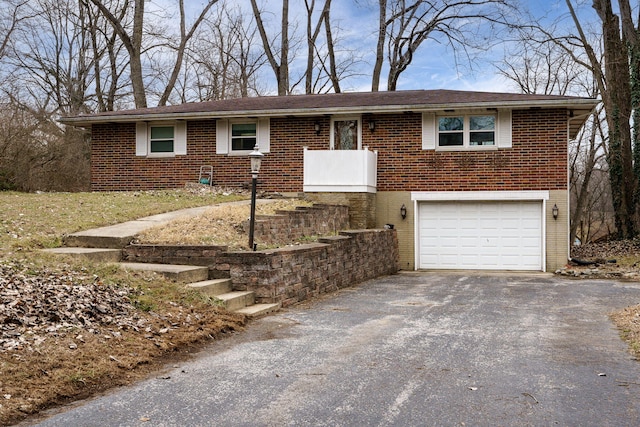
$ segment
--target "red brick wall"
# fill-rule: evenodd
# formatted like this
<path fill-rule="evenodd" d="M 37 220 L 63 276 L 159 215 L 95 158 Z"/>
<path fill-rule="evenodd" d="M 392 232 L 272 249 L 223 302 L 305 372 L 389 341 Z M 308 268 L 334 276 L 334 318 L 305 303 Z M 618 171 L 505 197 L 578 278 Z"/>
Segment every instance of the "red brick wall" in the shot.
<path fill-rule="evenodd" d="M 362 144 L 378 152 L 378 191 L 411 191 L 516 190 L 567 189 L 567 130 L 565 110 L 521 110 L 513 112 L 513 148 L 494 151 L 439 152 L 421 149 L 421 114 L 416 113 L 363 116 Z M 92 172 L 91 183 L 93 191 L 110 190 L 134 190 L 183 187 L 186 182 L 197 182 L 200 165 L 214 165 L 214 184 L 226 186 L 246 185 L 250 182 L 249 161 L 245 156 L 215 155 L 215 120 L 188 121 L 188 155 L 169 158 L 148 158 L 135 156 L 135 124 L 102 124 L 93 126 L 92 141 Z M 302 192 L 303 170 L 303 147 L 307 146 L 311 149 L 329 149 L 329 117 L 309 117 L 305 118 L 275 118 L 271 120 L 271 152 L 265 155 L 259 181 L 262 190 L 286 192 Z M 367 125 L 369 118 L 376 121 L 376 132 L 370 133 Z M 321 124 L 320 136 L 315 134 L 314 124 L 318 120 Z"/>

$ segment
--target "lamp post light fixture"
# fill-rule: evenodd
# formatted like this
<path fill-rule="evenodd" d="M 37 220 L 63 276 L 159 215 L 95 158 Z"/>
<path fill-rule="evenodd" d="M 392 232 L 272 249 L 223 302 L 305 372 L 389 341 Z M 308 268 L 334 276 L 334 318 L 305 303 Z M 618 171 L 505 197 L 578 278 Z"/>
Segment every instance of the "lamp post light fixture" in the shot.
<path fill-rule="evenodd" d="M 256 145 L 253 150 L 248 156 L 250 160 L 252 179 L 251 205 L 249 239 L 249 249 L 255 252 L 254 237 L 255 216 L 256 196 L 256 190 L 257 180 L 261 165 L 261 161 L 264 156 L 259 150 L 258 144 Z"/>

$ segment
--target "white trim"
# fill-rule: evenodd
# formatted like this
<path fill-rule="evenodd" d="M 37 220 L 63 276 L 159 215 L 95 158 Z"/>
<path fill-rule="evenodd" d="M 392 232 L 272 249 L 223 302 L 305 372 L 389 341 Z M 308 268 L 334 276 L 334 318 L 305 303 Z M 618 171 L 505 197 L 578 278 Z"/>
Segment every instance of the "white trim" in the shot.
<path fill-rule="evenodd" d="M 496 146 L 499 148 L 512 148 L 512 110 L 506 110 L 502 109 L 498 111 L 496 122 Z"/>
<path fill-rule="evenodd" d="M 542 205 L 541 220 L 542 234 L 541 238 L 542 256 L 541 261 L 542 259 L 542 271 L 546 273 L 546 264 L 547 266 L 546 257 L 546 246 L 547 236 L 546 219 L 547 199 L 543 199 L 541 205 Z"/>
<path fill-rule="evenodd" d="M 136 156 L 147 156 L 148 150 L 148 122 L 136 122 Z"/>
<path fill-rule="evenodd" d="M 216 120 L 216 154 L 225 154 L 231 156 L 246 156 L 253 150 L 232 150 L 232 138 L 231 136 L 233 124 L 256 124 L 256 143 L 262 153 L 270 153 L 270 118 L 264 118 L 254 119 L 243 118 L 223 119 Z"/>
<path fill-rule="evenodd" d="M 411 192 L 411 201 L 500 201 L 502 200 L 507 201 L 540 200 L 549 200 L 549 191 L 544 190 L 538 191 L 439 191 Z"/>
<path fill-rule="evenodd" d="M 556 99 L 538 100 L 527 99 L 507 101 L 452 103 L 443 102 L 431 104 L 427 103 L 387 105 L 366 105 L 350 107 L 330 107 L 318 106 L 314 108 L 280 108 L 246 109 L 223 111 L 168 112 L 164 113 L 148 114 L 141 113 L 121 114 L 114 112 L 97 116 L 86 116 L 66 117 L 58 119 L 63 123 L 78 126 L 87 126 L 95 123 L 147 121 L 151 119 L 158 120 L 168 120 L 185 119 L 198 120 L 212 118 L 225 118 L 255 116 L 266 117 L 281 117 L 291 115 L 304 117 L 328 114 L 334 114 L 338 111 L 343 114 L 367 114 L 400 113 L 408 111 L 419 112 L 431 111 L 435 112 L 450 109 L 462 110 L 467 109 L 490 108 L 503 109 L 558 108 L 564 108 L 591 112 L 600 101 L 589 98 Z"/>
<path fill-rule="evenodd" d="M 414 270 L 419 270 L 420 260 L 419 205 L 422 202 L 456 201 L 541 201 L 541 271 L 546 272 L 546 243 L 547 239 L 546 218 L 547 201 L 550 197 L 548 190 L 543 190 L 537 191 L 441 191 L 411 192 L 411 199 L 414 203 L 413 210 L 416 214 L 414 217 Z"/>
<path fill-rule="evenodd" d="M 179 121 L 174 124 L 174 151 L 175 155 L 187 155 L 187 125 L 186 121 Z"/>
<path fill-rule="evenodd" d="M 151 122 L 136 122 L 136 156 L 145 157 L 173 157 L 177 155 L 187 155 L 187 125 L 186 121 L 153 121 Z M 173 127 L 173 152 L 151 152 L 151 127 L 162 127 L 160 126 Z"/>
<path fill-rule="evenodd" d="M 175 157 L 177 153 L 177 131 L 178 126 L 176 121 L 154 121 L 146 123 L 147 127 L 147 158 L 160 158 Z M 151 127 L 172 127 L 174 135 L 173 136 L 173 150 L 170 152 L 151 152 Z M 185 125 L 184 130 L 184 149 L 186 155 L 186 122 L 182 121 Z"/>
<path fill-rule="evenodd" d="M 377 191 L 376 186 L 356 185 L 304 185 L 304 193 L 311 192 L 309 193 L 322 192 L 328 192 L 351 193 L 351 192 L 358 193 L 376 193 Z"/>
<path fill-rule="evenodd" d="M 494 112 L 465 112 L 456 110 L 455 112 L 447 113 L 446 111 L 437 114 L 434 121 L 435 139 L 435 149 L 438 151 L 473 151 L 494 150 L 498 150 L 498 138 L 499 134 L 498 127 L 498 114 Z M 470 118 L 478 116 L 487 116 L 494 117 L 494 128 L 492 131 L 494 136 L 492 145 L 470 145 L 471 133 L 479 131 L 472 131 L 470 127 Z M 461 116 L 463 120 L 463 129 L 454 131 L 439 131 L 439 118 L 456 118 Z M 451 145 L 439 146 L 439 135 L 442 134 L 457 134 L 462 133 L 463 137 L 463 145 Z"/>
<path fill-rule="evenodd" d="M 436 146 L 436 122 L 435 120 L 436 116 L 434 112 L 423 112 L 422 115 L 422 150 L 435 150 Z"/>
<path fill-rule="evenodd" d="M 358 137 L 357 146 L 357 151 L 362 149 L 362 115 L 351 115 L 345 116 L 337 115 L 331 117 L 330 124 L 330 149 L 333 150 L 335 149 L 335 134 L 334 121 L 346 121 L 353 120 L 357 121 L 357 139 Z"/>
<path fill-rule="evenodd" d="M 259 149 L 262 153 L 270 153 L 270 118 L 259 118 L 257 124 L 256 133 L 257 131 L 257 142 Z"/>
<path fill-rule="evenodd" d="M 220 119 L 216 121 L 216 144 L 215 142 L 216 150 L 216 154 L 229 154 L 229 121 L 226 119 Z"/>

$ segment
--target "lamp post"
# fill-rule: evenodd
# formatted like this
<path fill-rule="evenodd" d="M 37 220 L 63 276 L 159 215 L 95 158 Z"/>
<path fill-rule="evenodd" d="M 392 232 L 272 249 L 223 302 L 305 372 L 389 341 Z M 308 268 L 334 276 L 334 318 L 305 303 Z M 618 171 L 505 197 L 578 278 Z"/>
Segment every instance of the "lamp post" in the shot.
<path fill-rule="evenodd" d="M 256 201 L 256 188 L 257 180 L 261 165 L 261 162 L 264 155 L 259 151 L 258 145 L 256 145 L 253 150 L 248 156 L 250 159 L 252 179 L 251 208 L 250 219 L 249 242 L 249 246 L 250 250 L 255 251 L 254 240 L 255 211 Z"/>

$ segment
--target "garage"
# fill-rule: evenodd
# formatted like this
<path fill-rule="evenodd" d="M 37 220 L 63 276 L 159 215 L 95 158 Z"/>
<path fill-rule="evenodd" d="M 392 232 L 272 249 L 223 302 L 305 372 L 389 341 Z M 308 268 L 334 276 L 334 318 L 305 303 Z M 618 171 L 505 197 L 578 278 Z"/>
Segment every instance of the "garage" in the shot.
<path fill-rule="evenodd" d="M 417 229 L 417 265 L 419 269 L 472 269 L 495 270 L 543 270 L 543 202 L 539 200 L 493 201 L 452 201 L 426 201 L 418 202 Z"/>

